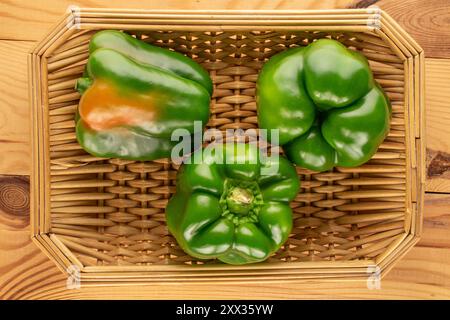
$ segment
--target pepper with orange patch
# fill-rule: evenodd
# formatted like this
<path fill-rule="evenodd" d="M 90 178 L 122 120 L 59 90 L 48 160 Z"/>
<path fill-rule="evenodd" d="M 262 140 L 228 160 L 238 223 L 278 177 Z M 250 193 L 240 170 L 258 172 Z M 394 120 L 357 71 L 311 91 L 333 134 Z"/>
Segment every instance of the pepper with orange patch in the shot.
<path fill-rule="evenodd" d="M 79 105 L 76 128 L 77 138 L 82 147 L 89 153 L 99 157 L 135 160 L 152 160 L 170 156 L 171 150 L 178 141 L 171 141 L 172 131 L 183 128 L 188 135 L 201 134 L 195 131 L 194 121 L 201 121 L 205 126 L 209 117 L 209 104 L 212 85 L 206 71 L 192 60 L 178 53 L 150 45 L 121 32 L 108 30 L 97 33 L 90 42 L 90 53 L 84 77 L 78 79 L 77 88 L 82 94 Z M 174 67 L 170 67 L 171 60 Z"/>

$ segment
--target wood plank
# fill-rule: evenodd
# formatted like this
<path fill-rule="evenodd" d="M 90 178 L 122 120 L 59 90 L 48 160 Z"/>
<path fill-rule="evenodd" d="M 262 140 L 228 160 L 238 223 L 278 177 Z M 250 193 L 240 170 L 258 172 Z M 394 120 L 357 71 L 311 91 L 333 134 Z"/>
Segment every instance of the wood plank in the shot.
<path fill-rule="evenodd" d="M 27 60 L 26 56 L 31 47 L 35 43 L 24 41 L 0 41 L 0 61 L 2 61 L 2 68 L 0 68 L 0 81 L 2 85 L 0 89 L 0 148 L 1 152 L 0 161 L 0 173 L 17 174 L 30 174 L 30 145 L 29 120 L 30 116 L 28 98 Z"/>
<path fill-rule="evenodd" d="M 364 283 L 303 282 L 289 283 L 231 284 L 217 288 L 202 284 L 159 284 L 142 287 L 129 286 L 125 287 L 88 288 L 84 287 L 80 290 L 66 290 L 66 278 L 43 253 L 31 242 L 26 209 L 27 177 L 0 177 L 0 299 L 39 298 L 172 298 L 185 299 L 189 292 L 189 298 L 312 298 L 450 298 L 450 276 L 448 270 L 450 251 L 450 195 L 440 194 L 426 194 L 424 234 L 417 247 L 413 248 L 383 280 L 381 290 L 368 290 Z M 25 45 L 31 46 L 32 42 L 0 41 L 0 53 L 3 63 L 0 78 L 3 84 L 0 95 L 0 154 L 8 156 L 0 158 L 0 173 L 29 174 L 28 119 L 27 102 Z M 450 60 L 427 59 L 427 134 L 431 169 L 427 187 L 428 191 L 450 192 L 448 171 L 450 160 L 450 141 L 448 104 Z M 38 39 L 57 18 L 61 16 L 65 8 L 71 1 L 38 0 L 32 3 L 17 0 L 0 3 L 0 15 L 2 22 L 0 36 L 15 37 L 26 39 Z M 152 6 L 180 5 L 176 8 L 208 9 L 210 5 L 241 9 L 257 7 L 262 8 L 278 7 L 282 9 L 299 8 L 299 1 L 262 1 L 220 0 L 215 2 L 202 0 L 192 1 L 169 0 L 164 4 L 160 3 L 144 4 Z M 409 16 L 420 17 L 408 21 L 408 15 L 396 10 L 405 22 L 404 28 L 428 28 L 432 16 L 422 12 L 424 4 L 444 1 L 421 1 Z M 436 39 L 436 34 L 426 34 L 434 41 L 415 39 L 428 42 L 423 44 L 427 52 L 439 52 L 440 48 L 447 45 L 445 39 Z M 107 6 L 143 7 L 143 3 L 134 0 L 124 3 L 114 0 Z M 340 5 L 341 1 L 305 1 L 301 6 L 328 6 L 332 2 Z M 78 1 L 82 5 L 96 6 L 105 5 L 98 0 L 88 1 Z M 387 4 L 394 1 L 382 1 L 378 4 L 392 14 Z M 434 23 L 446 26 L 445 22 L 438 18 Z M 439 17 L 447 12 L 441 8 L 441 12 L 433 15 Z M 397 5 L 402 6 L 410 0 L 405 0 Z M 444 53 L 450 54 L 448 47 Z"/>
<path fill-rule="evenodd" d="M 38 290 L 50 285 L 56 281 L 63 283 L 65 277 L 31 240 L 29 221 L 29 179 L 25 176 L 0 176 L 0 300 L 7 298 L 20 297 L 25 286 L 29 290 Z"/>
<path fill-rule="evenodd" d="M 25 298 L 64 299 L 184 299 L 207 299 L 213 297 L 217 299 L 335 299 L 397 299 L 401 298 L 418 299 L 434 298 L 439 299 L 448 299 L 450 295 L 448 290 L 425 284 L 410 284 L 406 282 L 392 281 L 384 281 L 381 290 L 368 290 L 364 282 L 344 282 L 339 283 L 322 281 L 316 283 L 300 282 L 271 284 L 243 283 L 214 286 L 202 284 L 173 284 L 138 286 L 106 287 L 85 287 L 78 290 L 61 290 L 61 288 L 51 288 L 44 293 L 38 292 L 21 295 Z"/>
<path fill-rule="evenodd" d="M 426 59 L 426 104 L 426 133 L 427 155 L 427 174 L 426 191 L 437 192 L 450 192 L 450 59 Z"/>
<path fill-rule="evenodd" d="M 410 283 L 418 283 L 437 286 L 446 290 L 450 290 L 450 270 L 448 267 L 450 264 L 450 194 L 442 194 L 426 193 L 425 198 L 423 233 L 419 243 L 398 262 L 383 281 L 390 281 Z M 430 298 L 436 298 L 433 294 Z"/>
<path fill-rule="evenodd" d="M 19 299 L 23 297 L 23 294 L 33 292 L 43 292 L 57 282 L 58 287 L 64 288 L 65 281 L 65 277 L 31 240 L 29 230 L 18 230 L 4 229 L 2 225 L 0 229 L 0 300 L 5 299 Z"/>
<path fill-rule="evenodd" d="M 427 193 L 425 196 L 423 232 L 422 236 L 417 246 L 433 248 L 444 248 L 448 249 L 450 254 L 450 194 L 439 194 Z"/>
<path fill-rule="evenodd" d="M 409 283 L 414 287 L 417 283 L 424 284 L 433 285 L 450 291 L 450 268 L 448 267 L 450 264 L 450 248 L 440 248 L 420 247 L 416 246 L 402 259 L 397 263 L 384 280 L 391 281 Z"/>
<path fill-rule="evenodd" d="M 450 8 L 448 0 L 405 0 L 401 1 L 395 0 L 360 0 L 353 3 L 348 7 L 363 8 L 372 5 L 378 6 L 387 12 L 423 47 L 426 57 L 443 58 L 450 58 L 450 21 L 447 16 L 450 14 Z"/>
<path fill-rule="evenodd" d="M 240 0 L 195 0 L 190 1 L 184 0 L 150 1 L 131 0 L 127 1 L 115 0 L 111 0 L 106 2 L 101 0 L 61 0 L 57 1 L 47 0 L 24 1 L 22 0 L 0 1 L 0 17 L 2 21 L 2 27 L 0 30 L 0 39 L 40 40 L 45 33 L 58 19 L 62 17 L 69 5 L 76 5 L 80 7 L 92 7 L 162 9 L 199 10 L 224 9 L 238 9 L 242 10 L 251 9 L 296 9 L 343 8 L 353 1 L 349 0 L 248 0 L 244 1 Z"/>

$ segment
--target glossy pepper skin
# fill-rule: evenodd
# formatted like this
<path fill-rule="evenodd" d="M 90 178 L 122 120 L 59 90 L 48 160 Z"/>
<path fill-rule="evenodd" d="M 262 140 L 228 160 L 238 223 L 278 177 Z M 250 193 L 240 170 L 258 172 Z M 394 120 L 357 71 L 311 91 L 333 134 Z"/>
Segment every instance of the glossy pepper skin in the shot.
<path fill-rule="evenodd" d="M 184 163 L 178 172 L 176 193 L 170 200 L 166 208 L 166 218 L 168 227 L 182 249 L 191 256 L 202 259 L 216 258 L 225 263 L 238 265 L 263 261 L 282 246 L 288 237 L 292 227 L 292 211 L 288 203 L 297 195 L 300 185 L 296 170 L 285 157 L 269 158 L 264 162 L 259 155 L 259 149 L 253 144 L 234 143 L 225 145 L 215 153 L 205 149 L 199 150 L 191 156 L 189 163 Z M 218 155 L 227 162 L 215 161 Z M 201 161 L 193 162 L 200 155 Z"/>
<path fill-rule="evenodd" d="M 86 151 L 96 156 L 120 158 L 134 160 L 152 160 L 169 156 L 173 147 L 179 141 L 171 141 L 172 131 L 183 128 L 188 135 L 202 134 L 194 125 L 194 121 L 201 121 L 204 127 L 209 119 L 209 104 L 212 84 L 207 72 L 192 60 L 176 52 L 150 45 L 119 31 L 107 30 L 95 34 L 91 40 L 89 48 L 90 53 L 84 77 L 78 79 L 77 88 L 82 94 L 79 105 L 76 129 L 78 141 Z"/>
<path fill-rule="evenodd" d="M 375 81 L 366 58 L 362 54 L 348 49 L 338 41 L 327 39 L 320 39 L 307 46 L 289 49 L 272 57 L 263 67 L 257 82 L 257 106 L 259 127 L 263 129 L 279 129 L 279 143 L 283 148 L 288 158 L 296 164 L 315 171 L 327 171 L 335 166 L 350 167 L 358 166 L 368 161 L 377 150 L 389 131 L 391 108 L 389 100 L 381 88 Z M 269 133 L 268 140 L 274 140 Z"/>

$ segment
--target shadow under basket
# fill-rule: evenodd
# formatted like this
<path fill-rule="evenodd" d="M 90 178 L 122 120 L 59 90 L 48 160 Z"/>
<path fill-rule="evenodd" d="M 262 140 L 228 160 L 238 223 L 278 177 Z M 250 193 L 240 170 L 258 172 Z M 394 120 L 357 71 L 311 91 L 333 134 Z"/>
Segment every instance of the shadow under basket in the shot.
<path fill-rule="evenodd" d="M 33 240 L 65 273 L 78 275 L 85 284 L 203 281 L 212 283 L 227 281 L 282 281 L 332 279 L 365 279 L 372 274 L 383 275 L 415 244 L 421 232 L 425 169 L 424 130 L 424 52 L 385 12 L 373 9 L 310 11 L 159 11 L 96 9 L 81 9 L 67 14 L 36 47 L 28 56 L 32 126 L 33 158 L 31 223 Z M 146 162 L 94 158 L 82 150 L 75 137 L 74 116 L 80 96 L 74 88 L 76 79 L 81 76 L 88 57 L 88 45 L 92 34 L 103 29 L 123 30 L 147 42 L 186 54 L 208 70 L 214 83 L 214 92 L 211 102 L 211 117 L 207 127 L 223 130 L 257 128 L 255 85 L 261 66 L 274 54 L 295 46 L 304 46 L 319 38 L 333 38 L 368 57 L 375 77 L 391 99 L 393 111 L 389 135 L 369 162 L 357 168 L 336 168 L 332 171 L 319 173 L 297 168 L 302 190 L 292 203 L 294 227 L 286 244 L 264 263 L 240 266 L 225 265 L 217 261 L 198 261 L 184 253 L 167 230 L 164 211 L 168 200 L 175 191 L 176 166 L 168 159 Z"/>

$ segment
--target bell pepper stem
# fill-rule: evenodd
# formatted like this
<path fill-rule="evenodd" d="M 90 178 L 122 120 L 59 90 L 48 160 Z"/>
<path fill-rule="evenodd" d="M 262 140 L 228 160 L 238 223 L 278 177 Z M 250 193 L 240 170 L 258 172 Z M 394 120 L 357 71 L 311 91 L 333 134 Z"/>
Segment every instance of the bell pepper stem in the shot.
<path fill-rule="evenodd" d="M 220 203 L 222 207 L 223 213 L 222 215 L 231 220 L 236 225 L 248 222 L 256 222 L 258 219 L 258 213 L 263 202 L 261 192 L 256 182 L 247 182 L 230 179 L 225 180 L 225 189 L 220 199 Z"/>
<path fill-rule="evenodd" d="M 229 209 L 234 213 L 242 215 L 246 215 L 251 208 L 254 197 L 252 193 L 248 190 L 244 188 L 238 187 L 234 187 L 229 193 L 227 197 L 227 204 Z"/>

